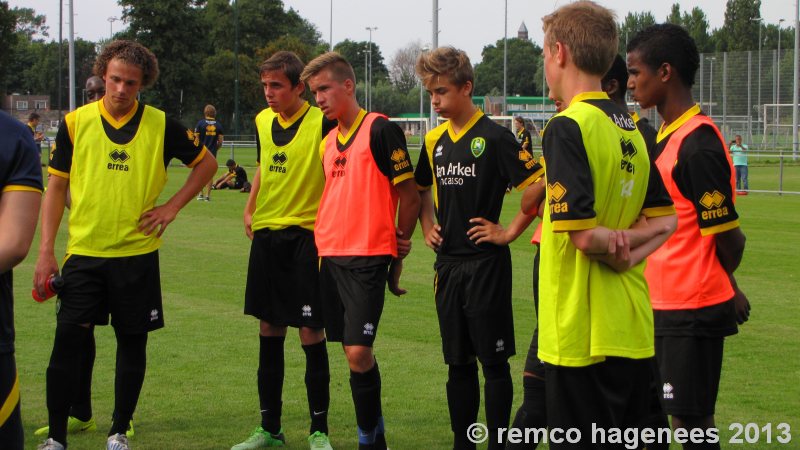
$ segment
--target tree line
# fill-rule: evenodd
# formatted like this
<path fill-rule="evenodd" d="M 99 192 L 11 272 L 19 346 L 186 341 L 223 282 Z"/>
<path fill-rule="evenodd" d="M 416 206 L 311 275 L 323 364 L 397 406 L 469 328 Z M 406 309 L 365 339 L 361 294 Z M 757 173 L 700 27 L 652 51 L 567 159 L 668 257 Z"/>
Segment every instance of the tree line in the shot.
<path fill-rule="evenodd" d="M 161 75 L 156 85 L 142 93 L 144 101 L 191 125 L 198 119 L 205 104 L 214 104 L 230 135 L 238 126 L 240 135 L 254 133 L 253 118 L 265 105 L 258 72 L 258 65 L 277 50 L 292 50 L 306 62 L 329 49 L 315 26 L 293 9 L 286 9 L 281 0 L 238 0 L 233 4 L 227 0 L 119 0 L 127 27 L 112 37 L 134 39 L 151 49 L 159 59 Z M 48 94 L 54 109 L 68 109 L 67 44 L 59 45 L 44 17 L 31 8 L 9 8 L 7 1 L 0 1 L 0 88 L 6 93 Z M 664 20 L 685 27 L 696 41 L 701 52 L 758 50 L 760 27 L 763 51 L 777 48 L 779 25 L 763 23 L 752 19 L 760 17 L 761 0 L 727 0 L 723 27 L 709 31 L 708 18 L 699 7 L 683 12 L 677 2 Z M 371 43 L 373 109 L 395 116 L 404 113 L 419 112 L 421 87 L 413 69 L 419 53 L 426 50 L 418 40 L 400 49 L 386 61 L 377 43 Z M 534 96 L 543 94 L 542 48 L 532 41 L 508 38 L 508 95 Z M 483 47 L 481 61 L 475 65 L 475 96 L 502 96 L 504 39 Z M 333 47 L 350 61 L 358 75 L 357 94 L 363 105 L 365 65 L 370 51 L 369 42 L 345 39 Z M 75 42 L 77 103 L 81 105 L 82 82 L 89 77 L 98 51 L 107 41 L 92 42 L 77 38 Z M 619 23 L 620 53 L 624 55 L 626 42 L 643 28 L 658 22 L 651 12 L 630 12 Z M 780 29 L 784 49 L 793 45 L 794 29 L 788 27 Z M 240 117 L 237 124 L 234 117 L 235 104 L 234 91 L 238 79 Z M 430 113 L 427 95 L 422 91 L 424 115 Z"/>

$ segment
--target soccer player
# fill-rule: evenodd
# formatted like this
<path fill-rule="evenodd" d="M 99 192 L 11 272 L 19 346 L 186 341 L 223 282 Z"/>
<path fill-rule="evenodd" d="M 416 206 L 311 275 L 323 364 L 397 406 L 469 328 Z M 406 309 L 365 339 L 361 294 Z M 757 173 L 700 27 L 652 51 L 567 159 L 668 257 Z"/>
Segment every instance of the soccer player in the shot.
<path fill-rule="evenodd" d="M 209 104 L 204 107 L 204 118 L 199 121 L 196 126 L 194 131 L 195 135 L 195 144 L 204 146 L 216 158 L 218 149 L 220 148 L 224 140 L 224 132 L 222 124 L 215 119 L 216 115 L 216 110 L 213 105 Z M 211 182 L 202 189 L 196 200 L 201 200 L 210 201 Z M 206 192 L 205 196 L 202 192 Z"/>
<path fill-rule="evenodd" d="M 220 178 L 213 182 L 213 189 L 243 189 L 248 179 L 245 169 L 237 164 L 235 160 L 230 159 L 226 161 L 226 165 L 228 172 Z"/>
<path fill-rule="evenodd" d="M 87 79 L 85 85 L 85 89 L 87 104 L 100 100 L 105 94 L 105 84 L 102 78 L 98 76 L 94 75 Z"/>
<path fill-rule="evenodd" d="M 733 274 L 741 261 L 745 244 L 734 203 L 735 187 L 732 163 L 721 134 L 710 118 L 702 113 L 692 97 L 691 90 L 699 63 L 699 55 L 694 41 L 682 27 L 662 23 L 643 30 L 628 43 L 627 58 L 629 75 L 628 88 L 632 90 L 634 99 L 644 108 L 656 107 L 664 122 L 658 132 L 655 165 L 678 210 L 678 229 L 665 245 L 649 257 L 646 272 L 654 310 L 657 358 L 663 387 L 662 404 L 666 413 L 671 415 L 673 429 L 704 430 L 704 434 L 714 426 L 714 411 L 721 373 L 725 337 L 737 333 L 737 325 L 748 320 L 750 306 L 746 296 L 738 287 Z M 719 444 L 707 443 L 703 448 L 720 448 Z M 683 448 L 695 448 L 688 442 Z"/>
<path fill-rule="evenodd" d="M 611 67 L 601 81 L 602 90 L 607 93 L 610 99 L 626 111 L 628 107 L 625 97 L 627 90 L 628 72 L 625 59 L 617 53 Z M 649 385 L 649 410 L 646 416 L 641 417 L 640 424 L 641 428 L 660 429 L 669 429 L 669 424 L 660 403 L 661 389 L 656 359 L 651 357 L 651 379 Z M 654 155 L 657 131 L 648 123 L 647 119 L 640 118 L 635 112 L 629 112 L 637 128 L 643 136 L 649 155 Z M 647 445 L 648 450 L 669 450 L 669 442 L 654 442 Z"/>
<path fill-rule="evenodd" d="M 76 433 L 96 430 L 96 423 L 93 417 L 91 398 L 91 389 L 92 375 L 96 354 L 94 331 L 94 325 L 90 324 L 91 332 L 78 377 L 77 394 L 70 408 L 67 429 L 67 433 Z M 100 100 L 105 94 L 105 83 L 99 76 L 93 75 L 86 80 L 85 89 L 88 104 Z M 49 425 L 35 430 L 34 435 L 47 435 L 49 431 Z M 132 437 L 134 433 L 133 420 L 131 419 L 126 433 L 127 437 Z M 67 186 L 65 208 L 71 208 L 71 194 Z M 48 174 L 48 179 L 52 178 Z"/>
<path fill-rule="evenodd" d="M 23 450 L 24 436 L 20 410 L 20 389 L 14 355 L 13 285 L 12 269 L 26 257 L 35 233 L 43 187 L 39 151 L 26 127 L 6 113 L 0 110 L 0 227 L 3 231 L 0 235 L 0 442 L 5 450 Z"/>
<path fill-rule="evenodd" d="M 647 410 L 647 393 L 650 376 L 650 358 L 654 355 L 652 311 L 644 275 L 644 258 L 665 241 L 676 225 L 673 204 L 648 159 L 645 143 L 627 111 L 611 101 L 601 89 L 601 79 L 611 65 L 618 45 L 617 26 L 612 12 L 592 2 L 582 1 L 563 6 L 543 18 L 545 75 L 552 94 L 569 106 L 549 121 L 545 129 L 543 145 L 547 182 L 547 206 L 544 215 L 541 244 L 539 332 L 539 358 L 545 362 L 547 414 L 549 428 L 578 428 L 584 437 L 592 436 L 593 428 L 635 428 Z M 580 448 L 607 448 L 604 442 L 591 443 L 584 440 Z M 551 442 L 551 449 L 567 445 Z"/>
<path fill-rule="evenodd" d="M 431 97 L 432 108 L 448 121 L 426 134 L 415 176 L 417 184 L 423 189 L 420 221 L 427 245 L 437 252 L 435 298 L 445 362 L 448 366 L 447 396 L 455 449 L 475 448 L 467 433 L 468 427 L 477 421 L 480 399 L 477 360 L 481 362 L 485 381 L 484 388 L 486 419 L 490 432 L 489 449 L 504 448 L 497 438 L 497 429 L 508 427 L 513 394 L 513 389 L 508 358 L 516 353 L 511 300 L 512 284 L 511 259 L 509 245 L 532 221 L 536 213 L 519 211 L 507 229 L 498 224 L 506 188 L 510 184 L 523 192 L 523 204 L 538 205 L 544 194 L 543 182 L 533 183 L 545 173 L 529 150 L 522 146 L 510 131 L 490 120 L 472 102 L 473 70 L 466 53 L 451 47 L 442 47 L 420 56 L 415 67 Z"/>
<path fill-rule="evenodd" d="M 622 56 L 616 55 L 610 68 L 601 81 L 602 90 L 607 93 L 610 99 L 618 104 L 627 110 L 627 105 L 626 98 L 628 74 L 627 67 L 625 60 Z M 647 119 L 639 116 L 636 112 L 629 112 L 637 128 L 644 138 L 648 151 L 648 155 L 651 155 L 655 148 L 657 132 L 649 123 Z"/>
<path fill-rule="evenodd" d="M 413 180 L 413 170 L 402 129 L 382 115 L 362 110 L 355 97 L 355 75 L 350 64 L 338 53 L 328 52 L 312 60 L 303 71 L 301 78 L 309 87 L 324 115 L 329 119 L 338 121 L 338 126 L 331 130 L 320 145 L 326 179 L 315 226 L 315 241 L 322 260 L 320 273 L 326 331 L 329 340 L 342 343 L 350 370 L 350 383 L 358 428 L 358 448 L 365 450 L 386 450 L 385 432 L 381 402 L 381 380 L 379 368 L 372 349 L 379 326 L 387 281 L 391 292 L 398 296 L 405 292 L 399 285 L 403 259 L 410 250 L 410 241 L 419 211 L 419 195 Z"/>
<path fill-rule="evenodd" d="M 259 163 L 244 212 L 245 234 L 252 240 L 245 297 L 245 313 L 260 319 L 258 385 L 261 413 L 261 424 L 245 442 L 234 446 L 231 450 L 247 450 L 283 445 L 285 439 L 281 427 L 282 389 L 284 378 L 284 343 L 288 326 L 298 328 L 301 344 L 306 357 L 306 372 L 305 379 L 311 425 L 308 439 L 311 449 L 330 449 L 327 420 L 329 404 L 329 367 L 320 297 L 318 256 L 313 231 L 325 180 L 319 149 L 322 139 L 336 124 L 326 119 L 319 108 L 310 106 L 303 98 L 306 84 L 299 79 L 305 65 L 293 52 L 278 51 L 260 66 L 261 80 L 268 107 L 256 116 L 258 158 Z"/>
<path fill-rule="evenodd" d="M 110 314 L 117 341 L 114 415 L 107 442 L 109 450 L 128 450 L 126 432 L 138 401 L 145 373 L 148 332 L 164 326 L 157 252 L 162 235 L 181 209 L 211 177 L 216 169 L 216 161 L 207 151 L 194 145 L 192 132 L 157 109 L 140 103 L 136 99 L 140 90 L 153 84 L 158 76 L 158 60 L 148 49 L 132 41 L 118 40 L 107 45 L 95 61 L 94 73 L 104 78 L 107 93 L 102 100 L 84 106 L 68 114 L 60 125 L 48 170 L 52 176 L 45 196 L 42 217 L 42 232 L 34 279 L 35 288 L 42 296 L 46 280 L 59 270 L 55 257 L 54 245 L 64 208 L 66 189 L 69 184 L 73 202 L 69 220 L 67 256 L 61 271 L 65 284 L 60 293 L 54 344 L 47 372 L 48 440 L 38 448 L 46 450 L 59 450 L 66 447 L 68 416 L 77 386 L 83 355 L 91 346 L 92 325 L 106 325 Z M 174 156 L 193 169 L 184 185 L 162 205 L 154 204 L 166 184 L 166 167 Z"/>

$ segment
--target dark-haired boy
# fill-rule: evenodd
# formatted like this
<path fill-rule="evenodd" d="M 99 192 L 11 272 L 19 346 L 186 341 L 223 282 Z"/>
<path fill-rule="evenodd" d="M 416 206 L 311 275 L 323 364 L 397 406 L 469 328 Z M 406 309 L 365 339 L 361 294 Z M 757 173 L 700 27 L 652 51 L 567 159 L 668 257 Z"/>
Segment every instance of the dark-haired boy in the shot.
<path fill-rule="evenodd" d="M 258 163 L 252 186 L 244 212 L 245 234 L 252 240 L 245 297 L 245 313 L 260 319 L 259 361 L 257 380 L 262 422 L 246 441 L 234 446 L 231 450 L 250 450 L 284 445 L 285 439 L 281 425 L 285 338 L 289 326 L 297 328 L 306 360 L 305 380 L 311 424 L 308 439 L 311 449 L 331 449 L 328 437 L 329 368 L 319 287 L 318 257 L 313 232 L 325 179 L 319 151 L 320 142 L 336 124 L 326 119 L 319 108 L 310 106 L 303 98 L 305 83 L 299 79 L 305 65 L 294 53 L 280 50 L 260 65 L 261 82 L 268 107 L 256 116 Z"/>
<path fill-rule="evenodd" d="M 59 271 L 54 249 L 56 236 L 62 219 L 68 185 L 72 198 L 66 260 L 61 270 L 65 283 L 59 294 L 55 338 L 47 374 L 48 440 L 38 447 L 43 450 L 63 450 L 66 445 L 67 422 L 84 354 L 90 345 L 93 325 L 107 325 L 110 313 L 117 341 L 114 415 L 107 441 L 107 450 L 125 450 L 129 449 L 126 433 L 144 382 L 148 333 L 164 326 L 158 259 L 161 236 L 180 211 L 211 177 L 216 169 L 216 160 L 204 150 L 194 145 L 192 133 L 178 122 L 167 118 L 164 112 L 136 101 L 139 91 L 153 84 L 158 76 L 158 60 L 148 49 L 132 41 L 118 40 L 106 45 L 95 62 L 94 73 L 104 78 L 107 95 L 68 114 L 59 128 L 48 171 L 51 175 L 43 205 L 41 238 L 33 285 L 43 297 L 47 279 Z M 174 156 L 193 169 L 184 185 L 161 206 L 155 204 L 166 183 L 168 163 Z"/>
<path fill-rule="evenodd" d="M 431 97 L 432 108 L 449 120 L 426 135 L 415 175 L 416 181 L 422 190 L 421 224 L 427 245 L 437 252 L 435 298 L 445 362 L 448 366 L 447 396 L 455 449 L 475 449 L 475 444 L 468 435 L 468 427 L 477 421 L 480 398 L 477 360 L 480 360 L 485 380 L 484 387 L 486 420 L 489 431 L 489 449 L 505 448 L 497 430 L 508 426 L 513 395 L 513 389 L 508 358 L 516 354 L 511 300 L 512 284 L 511 259 L 508 244 L 521 234 L 536 216 L 532 212 L 543 197 L 543 182 L 533 183 L 545 173 L 529 150 L 519 144 L 510 131 L 490 120 L 472 103 L 473 77 L 472 67 L 465 52 L 445 46 L 420 56 L 416 69 Z M 506 190 L 510 183 L 522 192 L 526 213 L 520 211 L 506 229 L 498 223 Z"/>
<path fill-rule="evenodd" d="M 671 415 L 674 429 L 702 429 L 704 437 L 714 426 L 714 412 L 722 365 L 724 337 L 737 333 L 737 323 L 743 324 L 749 317 L 749 301 L 737 285 L 733 273 L 741 261 L 745 242 L 734 204 L 735 184 L 731 159 L 719 130 L 693 100 L 691 90 L 699 63 L 699 55 L 694 41 L 683 28 L 672 24 L 650 26 L 636 35 L 627 46 L 628 87 L 643 108 L 656 107 L 664 122 L 659 131 L 654 155 L 656 167 L 678 210 L 678 228 L 675 234 L 649 258 L 646 273 L 654 310 L 657 356 L 663 388 L 662 404 L 666 413 Z M 702 448 L 720 448 L 718 442 L 704 442 Z M 694 448 L 694 443 L 688 442 L 683 448 Z"/>
<path fill-rule="evenodd" d="M 608 442 L 589 442 L 594 428 L 637 428 L 641 416 L 646 413 L 650 363 L 653 353 L 652 311 L 644 277 L 644 258 L 664 242 L 675 227 L 674 207 L 659 178 L 652 172 L 644 141 L 626 110 L 613 103 L 601 89 L 601 80 L 612 63 L 618 42 L 614 13 L 592 2 L 584 1 L 565 5 L 543 19 L 545 72 L 551 95 L 570 106 L 549 121 L 544 133 L 543 147 L 547 181 L 547 207 L 544 214 L 541 244 L 539 356 L 545 363 L 548 425 L 552 429 L 578 428 L 584 437 L 579 448 L 607 448 Z M 551 449 L 566 446 L 551 441 Z"/>

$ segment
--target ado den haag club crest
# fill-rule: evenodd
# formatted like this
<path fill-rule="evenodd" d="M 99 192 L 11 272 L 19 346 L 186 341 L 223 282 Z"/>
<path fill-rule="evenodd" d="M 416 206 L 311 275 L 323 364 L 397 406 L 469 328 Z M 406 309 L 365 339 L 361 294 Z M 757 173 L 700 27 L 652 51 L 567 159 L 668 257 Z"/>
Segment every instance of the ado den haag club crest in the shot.
<path fill-rule="evenodd" d="M 477 158 L 481 156 L 485 149 L 486 145 L 485 139 L 481 137 L 473 138 L 470 144 L 470 149 L 473 156 Z"/>

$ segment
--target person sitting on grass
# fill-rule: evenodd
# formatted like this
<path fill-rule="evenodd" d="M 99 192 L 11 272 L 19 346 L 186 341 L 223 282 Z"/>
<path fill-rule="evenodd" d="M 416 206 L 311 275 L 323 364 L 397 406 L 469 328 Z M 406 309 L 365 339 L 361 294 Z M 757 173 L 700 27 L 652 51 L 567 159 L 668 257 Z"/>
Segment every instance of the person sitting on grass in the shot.
<path fill-rule="evenodd" d="M 212 186 L 213 189 L 240 189 L 244 188 L 248 181 L 245 169 L 237 164 L 234 159 L 229 159 L 226 163 L 228 170 L 226 174 L 214 182 Z M 206 198 L 207 202 L 210 199 Z"/>

